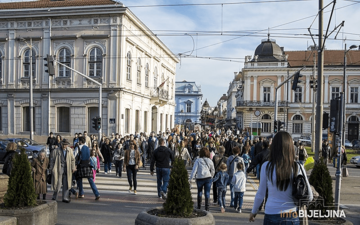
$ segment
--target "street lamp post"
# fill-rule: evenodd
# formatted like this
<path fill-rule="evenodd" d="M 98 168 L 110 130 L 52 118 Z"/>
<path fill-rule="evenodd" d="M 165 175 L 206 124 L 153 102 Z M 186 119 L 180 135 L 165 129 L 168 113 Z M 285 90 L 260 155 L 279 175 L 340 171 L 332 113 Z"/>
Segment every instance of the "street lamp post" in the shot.
<path fill-rule="evenodd" d="M 346 76 L 347 58 L 347 53 L 352 49 L 357 48 L 357 46 L 352 44 L 348 50 L 345 42 L 344 59 L 344 63 L 343 80 L 343 106 L 342 104 L 343 110 L 343 126 L 342 141 L 342 145 L 345 145 L 345 134 L 346 116 L 346 93 L 345 89 L 346 85 Z"/>

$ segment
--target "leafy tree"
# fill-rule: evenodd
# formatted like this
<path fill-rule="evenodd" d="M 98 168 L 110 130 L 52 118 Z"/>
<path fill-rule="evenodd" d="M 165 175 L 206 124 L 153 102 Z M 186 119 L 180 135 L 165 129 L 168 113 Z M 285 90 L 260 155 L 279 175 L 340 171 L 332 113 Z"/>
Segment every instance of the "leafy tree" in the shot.
<path fill-rule="evenodd" d="M 328 169 L 326 165 L 321 161 L 320 161 L 316 163 L 315 163 L 314 167 L 311 173 L 309 180 L 310 183 L 315 189 L 319 194 L 319 198 L 315 204 L 309 206 L 308 210 L 318 209 L 316 210 L 321 210 L 324 215 L 326 211 L 327 210 L 332 209 L 333 205 L 333 200 L 332 179 Z"/>
<path fill-rule="evenodd" d="M 193 203 L 190 189 L 190 185 L 188 181 L 188 173 L 184 164 L 184 162 L 181 158 L 181 154 L 180 153 L 181 149 L 180 146 L 178 150 L 179 152 L 179 157 L 176 157 L 173 163 L 173 167 L 171 171 L 166 202 L 163 205 L 166 214 L 170 215 L 174 215 L 184 217 L 190 216 L 193 211 Z"/>
<path fill-rule="evenodd" d="M 5 207 L 16 207 L 33 206 L 37 205 L 36 201 L 36 197 L 34 185 L 33 180 L 31 176 L 31 166 L 26 153 L 25 154 L 25 149 L 21 148 L 21 154 L 15 154 L 13 158 L 13 166 L 9 180 L 7 193 L 5 194 L 4 199 Z"/>

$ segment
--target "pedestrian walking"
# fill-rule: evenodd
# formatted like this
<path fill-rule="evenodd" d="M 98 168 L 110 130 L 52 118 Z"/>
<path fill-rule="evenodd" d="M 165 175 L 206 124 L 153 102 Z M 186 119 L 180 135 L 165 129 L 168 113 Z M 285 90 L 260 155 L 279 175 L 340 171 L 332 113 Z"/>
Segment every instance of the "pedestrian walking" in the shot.
<path fill-rule="evenodd" d="M 112 147 L 110 143 L 110 139 L 106 138 L 104 143 L 101 148 L 101 154 L 103 155 L 104 161 L 104 174 L 108 174 L 108 172 L 111 173 L 112 160 L 113 156 Z"/>
<path fill-rule="evenodd" d="M 220 166 L 222 163 L 226 163 L 228 158 L 223 154 L 225 154 L 225 150 L 224 146 L 220 146 L 218 152 L 218 154 L 213 157 L 213 163 L 215 167 L 215 173 L 214 177 L 220 170 Z M 218 204 L 218 193 L 216 185 L 213 185 L 213 204 Z"/>
<path fill-rule="evenodd" d="M 201 209 L 202 198 L 203 188 L 205 192 L 205 210 L 209 212 L 210 188 L 211 190 L 212 178 L 215 174 L 215 170 L 213 162 L 210 159 L 210 153 L 208 149 L 209 148 L 204 147 L 200 150 L 199 157 L 195 162 L 189 179 L 189 184 L 193 178 L 196 178 L 197 187 L 198 191 L 197 196 L 197 209 Z"/>
<path fill-rule="evenodd" d="M 96 155 L 96 151 L 95 150 L 91 150 L 90 155 L 90 163 L 92 167 L 93 173 L 93 180 L 95 184 L 96 179 L 97 163 L 97 159 L 95 155 Z"/>
<path fill-rule="evenodd" d="M 52 153 L 50 160 L 50 170 L 52 175 L 51 188 L 54 192 L 53 195 L 52 200 L 56 200 L 59 192 L 62 186 L 62 201 L 70 204 L 69 191 L 70 187 L 71 189 L 72 179 L 72 173 L 76 172 L 75 162 L 75 158 L 72 149 L 68 147 L 70 143 L 69 143 L 67 139 L 63 139 L 60 143 L 60 147 L 56 148 Z"/>
<path fill-rule="evenodd" d="M 189 161 L 190 164 L 191 158 L 191 157 L 189 153 L 187 148 L 186 147 L 184 139 L 183 141 L 181 141 L 179 145 L 180 145 L 181 148 L 179 152 L 179 150 L 175 150 L 175 157 L 179 157 L 183 160 L 185 167 Z"/>
<path fill-rule="evenodd" d="M 46 173 L 49 163 L 49 159 L 46 157 L 46 153 L 43 149 L 39 154 L 38 158 L 33 159 L 32 163 L 31 164 L 35 179 L 35 192 L 37 195 L 37 199 L 40 199 L 40 195 L 42 195 L 44 201 L 46 199 L 47 187 L 46 179 L 47 173 Z"/>
<path fill-rule="evenodd" d="M 122 172 L 124 160 L 125 151 L 124 148 L 124 139 L 122 138 L 119 143 L 115 146 L 114 157 L 116 172 L 116 176 L 119 176 L 120 179 L 122 176 Z"/>
<path fill-rule="evenodd" d="M 215 176 L 213 179 L 213 182 L 216 182 L 215 186 L 216 185 L 218 193 L 218 202 L 221 208 L 221 213 L 224 213 L 225 211 L 226 202 L 225 201 L 226 194 L 228 181 L 229 181 L 229 176 L 227 172 L 227 167 L 225 163 L 222 163 L 220 166 L 220 170 Z"/>
<path fill-rule="evenodd" d="M 260 183 L 259 188 L 256 194 L 254 203 L 249 220 L 251 222 L 255 221 L 255 217 L 259 210 L 259 207 L 264 199 L 265 198 L 266 190 L 268 190 L 268 198 L 266 203 L 264 220 L 263 224 L 281 224 L 283 223 L 299 225 L 299 216 L 290 212 L 296 212 L 297 208 L 292 197 L 292 177 L 296 176 L 304 170 L 303 166 L 299 165 L 295 162 L 294 145 L 290 134 L 281 130 L 275 136 L 271 145 L 269 155 L 269 160 L 262 165 L 261 170 Z M 308 200 L 312 201 L 313 195 L 306 175 L 305 178 L 309 192 Z M 285 214 L 288 216 L 283 216 Z"/>
<path fill-rule="evenodd" d="M 239 213 L 241 213 L 242 206 L 243 202 L 243 197 L 246 190 L 246 175 L 244 171 L 245 171 L 242 163 L 238 163 L 237 166 L 237 170 L 238 170 L 234 175 L 231 181 L 232 186 L 233 184 L 234 200 L 234 206 L 235 210 Z"/>
<path fill-rule="evenodd" d="M 232 180 L 233 176 L 237 170 L 236 166 L 238 163 L 242 163 L 243 164 L 243 168 L 245 167 L 243 159 L 239 156 L 240 152 L 240 148 L 238 147 L 234 147 L 232 151 L 233 155 L 230 156 L 227 160 L 226 165 L 227 163 L 228 173 L 230 178 L 228 179 Z M 234 199 L 233 184 L 230 183 L 231 198 L 230 207 L 234 207 Z"/>
<path fill-rule="evenodd" d="M 129 186 L 129 193 L 131 193 L 133 186 L 134 188 L 133 192 L 136 196 L 137 192 L 136 190 L 137 188 L 137 173 L 140 167 L 142 162 L 140 158 L 140 152 L 139 152 L 134 140 L 129 143 L 129 149 L 126 149 L 124 157 L 124 164 L 123 169 L 125 173 L 125 169 L 126 169 Z"/>
<path fill-rule="evenodd" d="M 100 195 L 96 186 L 93 179 L 93 167 L 91 163 L 90 148 L 86 145 L 85 140 L 86 142 L 85 137 L 80 137 L 79 140 L 79 151 L 76 164 L 77 164 L 77 182 L 79 189 L 79 196 L 80 198 L 84 198 L 83 182 L 83 178 L 87 178 L 90 186 L 95 196 L 95 200 L 99 200 L 100 199 Z"/>
<path fill-rule="evenodd" d="M 53 134 L 53 132 L 50 132 L 50 134 L 48 138 L 47 139 L 46 146 L 47 144 L 50 152 L 50 156 L 52 152 L 57 146 L 56 140 Z"/>
<path fill-rule="evenodd" d="M 165 147 L 165 140 L 163 139 L 159 139 L 159 143 L 160 147 L 159 147 L 153 152 L 153 156 L 151 160 L 150 169 L 151 176 L 152 175 L 154 175 L 154 167 L 156 163 L 157 186 L 158 196 L 159 198 L 166 199 L 167 189 L 169 183 L 170 175 L 170 161 L 173 162 L 174 160 L 174 154 L 169 148 Z"/>
<path fill-rule="evenodd" d="M 95 150 L 95 154 L 97 161 L 97 171 L 95 172 L 99 173 L 101 169 L 100 162 L 100 161 L 104 163 L 104 158 L 100 150 L 99 146 L 98 141 L 94 141 L 93 143 L 92 150 Z"/>

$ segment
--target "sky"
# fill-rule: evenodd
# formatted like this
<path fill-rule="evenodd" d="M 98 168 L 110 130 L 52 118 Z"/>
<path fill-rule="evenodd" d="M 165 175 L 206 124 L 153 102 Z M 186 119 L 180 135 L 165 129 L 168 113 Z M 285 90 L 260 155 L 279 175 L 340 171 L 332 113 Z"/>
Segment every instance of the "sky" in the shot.
<path fill-rule="evenodd" d="M 180 58 L 180 62 L 177 66 L 176 81 L 195 81 L 197 85 L 201 85 L 203 100 L 207 99 L 210 105 L 214 106 L 222 95 L 226 93 L 230 83 L 234 77 L 234 72 L 239 72 L 243 68 L 245 55 L 253 55 L 256 48 L 270 33 L 270 38 L 275 40 L 278 45 L 289 51 L 306 50 L 313 42 L 309 34 L 308 27 L 314 35 L 318 33 L 318 12 L 319 0 L 174 0 L 119 0 L 126 6 L 150 29 L 161 39 L 172 52 Z M 344 20 L 344 25 L 335 39 L 336 31 L 327 39 L 325 45 L 326 49 L 343 49 L 346 42 L 348 46 L 355 44 L 360 46 L 360 17 L 358 13 L 360 9 L 360 0 L 341 0 L 336 3 L 334 12 L 329 23 L 330 16 L 333 3 L 324 10 L 324 34 L 329 24 L 329 34 L 332 30 Z M 324 7 L 332 1 L 324 0 Z M 8 2 L 11 0 L 0 0 L 0 2 Z M 314 37 L 316 44 L 318 40 Z"/>

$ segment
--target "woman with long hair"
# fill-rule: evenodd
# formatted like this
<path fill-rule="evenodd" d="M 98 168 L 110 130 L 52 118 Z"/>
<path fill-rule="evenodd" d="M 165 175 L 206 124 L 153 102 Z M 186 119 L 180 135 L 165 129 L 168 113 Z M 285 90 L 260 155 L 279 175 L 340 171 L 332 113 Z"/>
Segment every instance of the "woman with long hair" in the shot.
<path fill-rule="evenodd" d="M 136 196 L 137 192 L 136 190 L 137 188 L 137 180 L 136 176 L 139 168 L 140 160 L 140 152 L 139 152 L 137 147 L 135 141 L 130 141 L 129 145 L 129 149 L 126 149 L 125 153 L 123 169 L 124 173 L 126 169 L 129 186 L 129 193 L 131 193 L 133 186 L 134 188 L 134 192 L 133 192 Z"/>
<path fill-rule="evenodd" d="M 97 160 L 97 170 L 95 171 L 100 172 L 100 159 L 101 157 L 101 161 L 104 162 L 104 158 L 101 152 L 97 141 L 94 141 L 93 145 L 92 146 L 92 150 L 96 151 L 95 152 L 95 156 Z"/>
<path fill-rule="evenodd" d="M 62 144 L 60 144 L 62 140 L 62 139 L 61 135 L 57 135 L 56 138 L 55 146 L 56 144 L 58 147 L 62 147 L 60 145 Z"/>
<path fill-rule="evenodd" d="M 181 141 L 180 144 L 180 148 L 181 146 L 180 153 L 177 148 L 175 151 L 175 157 L 181 157 L 181 158 L 184 162 L 185 167 L 188 161 L 189 162 L 191 161 L 191 157 L 189 153 L 187 147 L 186 149 L 185 141 Z"/>
<path fill-rule="evenodd" d="M 265 215 L 263 224 L 285 224 L 287 221 L 290 224 L 300 225 L 299 217 L 290 212 L 296 212 L 297 208 L 292 197 L 292 181 L 301 171 L 305 171 L 302 165 L 295 162 L 295 152 L 292 138 L 290 134 L 286 132 L 280 131 L 275 136 L 269 151 L 268 161 L 263 164 L 260 171 L 261 174 L 260 179 L 260 185 L 256 195 L 253 207 L 248 221 L 253 222 L 261 204 L 264 199 L 266 194 L 266 189 L 268 192 L 267 196 L 268 196 L 265 207 Z M 305 177 L 307 183 L 309 192 L 308 199 L 312 200 L 313 197 L 309 183 L 306 176 Z M 283 216 L 284 212 L 288 216 Z"/>

